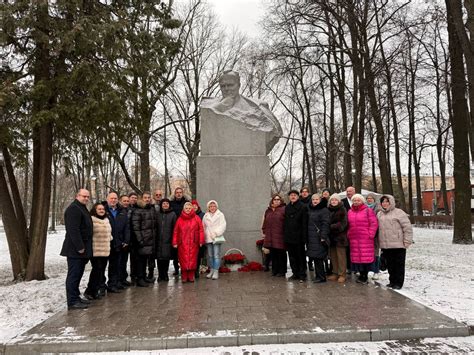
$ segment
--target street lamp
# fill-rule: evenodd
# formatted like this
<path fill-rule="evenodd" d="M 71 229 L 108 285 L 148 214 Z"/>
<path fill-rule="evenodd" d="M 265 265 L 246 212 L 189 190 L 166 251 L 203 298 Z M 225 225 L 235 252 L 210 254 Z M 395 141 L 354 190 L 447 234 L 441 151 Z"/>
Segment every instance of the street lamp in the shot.
<path fill-rule="evenodd" d="M 432 148 L 431 150 L 431 158 L 432 176 L 433 194 L 432 207 L 432 211 L 433 215 L 436 215 L 437 211 L 437 199 L 435 183 L 434 165 L 433 150 Z"/>

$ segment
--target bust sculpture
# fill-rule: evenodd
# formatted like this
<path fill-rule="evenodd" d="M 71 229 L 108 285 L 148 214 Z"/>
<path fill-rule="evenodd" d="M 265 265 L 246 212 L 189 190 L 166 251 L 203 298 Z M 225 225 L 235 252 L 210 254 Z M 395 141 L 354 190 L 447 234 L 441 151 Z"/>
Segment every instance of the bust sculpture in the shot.
<path fill-rule="evenodd" d="M 265 132 L 266 142 L 266 153 L 268 154 L 282 135 L 282 130 L 278 121 L 269 108 L 267 103 L 240 95 L 240 77 L 238 73 L 234 71 L 225 71 L 219 80 L 219 83 L 222 94 L 222 98 L 207 99 L 202 102 L 202 108 L 207 108 L 224 119 L 231 119 L 243 123 L 245 127 L 253 131 L 260 131 Z"/>

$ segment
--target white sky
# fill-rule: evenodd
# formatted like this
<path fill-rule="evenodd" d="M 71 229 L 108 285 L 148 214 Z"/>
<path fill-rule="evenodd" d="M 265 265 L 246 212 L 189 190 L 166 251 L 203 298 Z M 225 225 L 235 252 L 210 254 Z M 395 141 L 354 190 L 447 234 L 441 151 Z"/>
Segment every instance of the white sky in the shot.
<path fill-rule="evenodd" d="M 257 36 L 259 32 L 258 22 L 262 19 L 264 12 L 263 0 L 208 0 L 208 3 L 212 5 L 214 11 L 222 24 L 226 26 L 230 29 L 236 27 L 242 32 L 251 37 Z"/>

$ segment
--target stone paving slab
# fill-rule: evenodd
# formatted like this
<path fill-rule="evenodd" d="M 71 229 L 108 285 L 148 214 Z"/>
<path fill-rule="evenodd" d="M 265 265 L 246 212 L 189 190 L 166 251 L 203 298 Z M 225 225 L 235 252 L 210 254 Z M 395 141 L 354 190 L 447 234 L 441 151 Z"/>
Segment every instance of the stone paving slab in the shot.
<path fill-rule="evenodd" d="M 193 283 L 182 284 L 178 278 L 146 288 L 132 287 L 119 294 L 112 294 L 93 303 L 88 310 L 62 311 L 7 344 L 4 349 L 5 353 L 123 351 L 267 344 L 397 340 L 430 337 L 469 336 L 469 330 L 467 326 L 377 284 L 360 285 L 349 279 L 345 284 L 330 282 L 323 284 L 290 282 L 283 278 L 277 278 L 263 272 L 244 273 L 235 272 L 222 275 L 218 281 L 202 278 Z"/>

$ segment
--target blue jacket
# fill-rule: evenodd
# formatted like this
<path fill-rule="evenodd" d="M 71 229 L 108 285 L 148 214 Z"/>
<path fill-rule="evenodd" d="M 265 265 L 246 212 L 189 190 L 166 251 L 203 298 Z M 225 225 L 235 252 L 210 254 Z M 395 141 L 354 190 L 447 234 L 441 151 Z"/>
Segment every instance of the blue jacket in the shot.
<path fill-rule="evenodd" d="M 113 239 L 111 242 L 111 247 L 116 250 L 119 250 L 123 244 L 130 244 L 130 226 L 129 221 L 128 210 L 124 208 L 117 204 L 117 213 L 115 218 L 109 209 L 109 207 L 106 203 L 104 204 L 109 221 L 112 228 L 112 235 Z"/>

